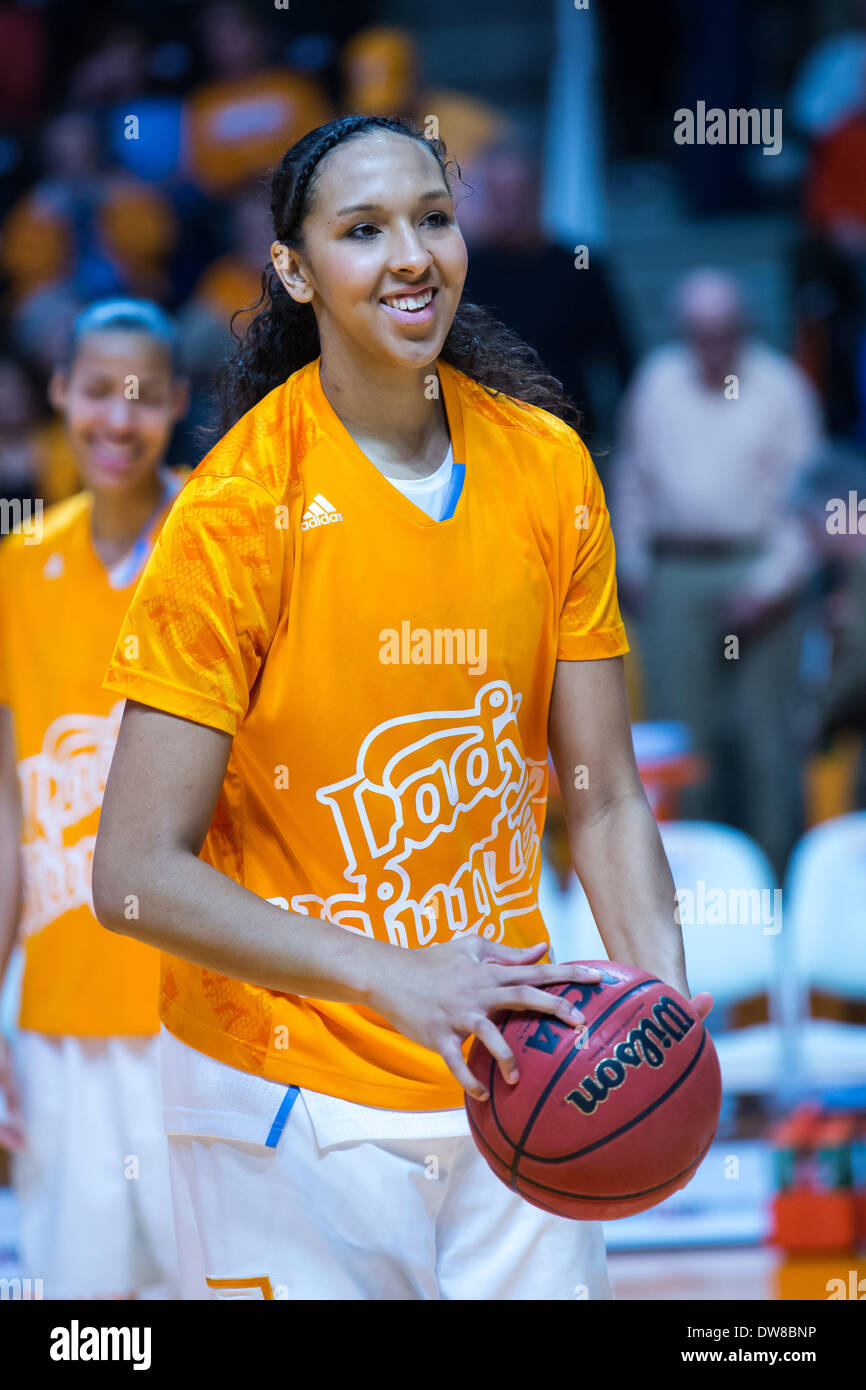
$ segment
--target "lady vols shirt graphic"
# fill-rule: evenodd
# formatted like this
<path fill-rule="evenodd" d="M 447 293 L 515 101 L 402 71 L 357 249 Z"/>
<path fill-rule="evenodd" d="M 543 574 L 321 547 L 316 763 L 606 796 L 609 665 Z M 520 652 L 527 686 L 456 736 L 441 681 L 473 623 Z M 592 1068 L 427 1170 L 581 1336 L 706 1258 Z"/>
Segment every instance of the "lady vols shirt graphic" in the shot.
<path fill-rule="evenodd" d="M 21 534 L 10 534 L 0 545 L 0 702 L 13 710 L 22 809 L 22 857 L 24 889 L 20 930 L 25 956 L 19 1024 L 24 1029 L 54 1034 L 104 1036 L 153 1034 L 159 1029 L 157 1006 L 159 954 L 150 947 L 104 930 L 92 912 L 91 865 L 101 803 L 124 703 L 99 686 L 156 528 L 180 487 L 184 477 L 164 471 L 164 500 L 129 557 L 107 572 L 93 547 L 91 535 L 92 494 L 83 491 L 44 513 L 42 540 L 33 545 Z"/>
<path fill-rule="evenodd" d="M 547 723 L 556 660 L 612 657 L 628 650 L 616 596 L 613 543 L 600 481 L 578 435 L 549 413 L 491 395 L 448 364 L 437 364 L 455 462 L 465 467 L 462 491 L 450 518 L 436 522 L 394 487 L 356 445 L 323 393 L 319 358 L 295 373 L 243 417 L 192 473 L 158 539 L 120 633 L 105 683 L 106 690 L 234 735 L 226 776 L 202 853 L 203 859 L 270 903 L 409 950 L 471 934 L 523 947 L 547 937 L 537 904 L 540 841 L 547 791 Z M 161 982 L 161 1018 L 174 1036 L 209 1056 L 252 1073 L 367 1105 L 412 1110 L 459 1107 L 463 1093 L 439 1056 L 403 1036 L 370 1008 L 272 992 L 165 955 Z"/>

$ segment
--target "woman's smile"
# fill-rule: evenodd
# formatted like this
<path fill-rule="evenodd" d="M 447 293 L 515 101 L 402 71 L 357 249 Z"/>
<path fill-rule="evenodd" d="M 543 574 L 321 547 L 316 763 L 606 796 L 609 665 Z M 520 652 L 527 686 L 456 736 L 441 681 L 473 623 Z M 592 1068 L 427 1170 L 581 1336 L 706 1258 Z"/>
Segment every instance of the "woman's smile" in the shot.
<path fill-rule="evenodd" d="M 420 289 L 398 291 L 382 297 L 379 302 L 389 315 L 399 322 L 422 324 L 428 323 L 435 317 L 437 288 L 429 285 Z"/>

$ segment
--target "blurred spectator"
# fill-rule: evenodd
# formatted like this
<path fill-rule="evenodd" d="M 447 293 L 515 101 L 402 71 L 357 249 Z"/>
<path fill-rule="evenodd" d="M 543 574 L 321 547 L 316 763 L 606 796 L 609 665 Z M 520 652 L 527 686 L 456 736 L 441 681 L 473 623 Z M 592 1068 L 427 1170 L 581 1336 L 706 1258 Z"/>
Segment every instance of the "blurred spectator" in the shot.
<path fill-rule="evenodd" d="M 233 0 L 216 0 L 202 11 L 200 33 L 213 79 L 196 89 L 188 100 L 186 112 L 186 167 L 194 182 L 212 197 L 227 197 L 244 184 L 276 165 L 288 147 L 307 131 L 327 121 L 332 116 L 325 94 L 316 79 L 270 64 L 265 29 L 259 17 Z"/>
<path fill-rule="evenodd" d="M 74 321 L 84 304 L 69 281 L 62 281 L 44 286 L 29 295 L 14 310 L 10 317 L 10 336 L 16 350 L 21 354 L 25 361 L 36 369 L 47 379 L 63 352 Z"/>
<path fill-rule="evenodd" d="M 36 386 L 20 363 L 13 358 L 0 356 L 0 497 L 5 499 L 37 497 L 41 463 L 37 434 L 39 422 L 40 402 Z"/>
<path fill-rule="evenodd" d="M 843 732 L 856 732 L 861 739 L 852 807 L 845 809 L 866 809 L 866 544 L 862 544 L 858 560 L 851 566 L 842 598 L 843 602 L 830 677 L 824 697 L 822 733 L 826 740 Z"/>
<path fill-rule="evenodd" d="M 811 139 L 818 139 L 830 134 L 860 109 L 866 62 L 866 0 L 852 0 L 850 7 L 850 27 L 824 38 L 810 50 L 800 65 L 790 94 L 789 107 L 793 120 L 801 132 Z"/>
<path fill-rule="evenodd" d="M 212 329 L 220 329 L 228 333 L 233 314 L 255 304 L 261 296 L 261 277 L 269 258 L 269 249 L 273 236 L 267 199 L 262 189 L 255 186 L 246 190 L 234 201 L 232 211 L 232 248 L 227 254 L 214 260 L 204 271 L 194 289 L 191 303 L 211 316 Z M 235 325 L 235 330 L 240 333 L 244 327 L 242 313 Z"/>
<path fill-rule="evenodd" d="M 164 299 L 168 297 L 167 261 L 174 248 L 177 231 L 171 204 L 159 189 L 130 178 L 117 178 L 110 188 L 96 220 L 99 239 L 124 291 L 136 297 Z"/>
<path fill-rule="evenodd" d="M 824 399 L 827 427 L 832 433 L 866 441 L 866 266 L 866 0 L 857 0 L 852 17 L 858 26 L 824 41 L 807 59 L 793 90 L 792 100 L 798 124 L 813 141 L 804 190 L 804 209 L 807 232 L 797 249 L 795 263 L 798 327 L 797 358 L 813 378 Z"/>
<path fill-rule="evenodd" d="M 140 30 L 127 23 L 122 23 L 107 34 L 98 48 L 78 64 L 70 83 L 70 101 L 76 107 L 96 112 L 106 133 L 108 151 L 118 166 L 147 181 L 168 180 L 175 174 L 180 160 L 182 103 L 179 96 L 168 92 L 152 93 L 151 56 L 147 42 Z"/>
<path fill-rule="evenodd" d="M 537 350 L 544 364 L 562 383 L 585 417 L 584 434 L 594 442 L 600 415 L 608 428 L 612 422 L 613 399 L 619 396 L 631 371 L 632 360 L 622 320 L 611 288 L 603 257 L 593 249 L 587 265 L 577 269 L 573 253 L 547 240 L 540 223 L 541 175 L 537 156 L 529 149 L 528 140 L 513 133 L 481 154 L 473 176 L 474 193 L 458 200 L 458 218 L 463 226 L 467 210 L 471 209 L 471 251 L 464 295 L 468 300 L 488 307 Z M 609 387 L 603 410 L 593 398 L 588 370 L 600 364 L 607 369 Z"/>
<path fill-rule="evenodd" d="M 388 26 L 373 26 L 359 30 L 347 43 L 341 56 L 345 84 L 344 103 L 346 111 L 379 114 L 400 114 L 416 120 L 424 129 L 429 129 L 429 118 L 433 116 L 438 124 L 438 134 L 461 165 L 471 166 L 483 148 L 504 133 L 505 124 L 500 112 L 485 102 L 463 92 L 424 87 L 419 55 L 415 41 L 406 29 Z"/>
<path fill-rule="evenodd" d="M 133 25 L 122 23 L 102 36 L 98 47 L 79 62 L 72 75 L 69 88 L 69 103 L 76 107 L 104 108 L 122 100 L 132 100 L 145 89 L 147 45 L 143 36 Z"/>
<path fill-rule="evenodd" d="M 273 238 L 266 193 L 254 185 L 235 200 L 232 211 L 232 247 L 228 253 L 212 262 L 201 275 L 188 302 L 179 313 L 180 358 L 184 371 L 193 383 L 191 409 L 177 430 L 178 449 L 192 451 L 201 426 L 208 422 L 210 411 L 210 387 L 212 375 L 226 359 L 232 345 L 231 332 L 242 335 L 253 316 L 242 312 L 260 299 L 262 271 L 269 262 L 269 247 Z"/>
<path fill-rule="evenodd" d="M 170 201 L 160 189 L 105 168 L 94 116 L 84 112 L 65 112 L 48 125 L 45 138 L 45 177 L 10 210 L 3 227 L 2 264 L 9 279 L 13 310 L 22 311 L 35 291 L 68 282 L 82 301 L 104 292 L 123 292 L 164 298 L 168 287 L 166 264 L 174 246 L 177 230 Z"/>
<path fill-rule="evenodd" d="M 47 51 L 44 16 L 28 6 L 17 4 L 3 4 L 0 8 L 0 120 L 16 122 L 39 115 L 41 105 L 46 68 Z"/>
<path fill-rule="evenodd" d="M 44 375 L 25 366 L 15 356 L 0 356 L 0 498 L 40 498 L 46 507 L 80 490 L 80 475 L 62 420 L 55 416 L 49 416 Z"/>
<path fill-rule="evenodd" d="M 613 513 L 623 600 L 638 615 L 649 718 L 681 719 L 693 728 L 698 750 L 709 758 L 708 782 L 683 794 L 683 816 L 730 821 L 754 835 L 780 871 L 801 824 L 800 770 L 793 752 L 793 722 L 800 654 L 800 620 L 797 602 L 816 564 L 808 533 L 787 499 L 811 461 L 821 436 L 814 392 L 803 373 L 779 353 L 749 338 L 740 291 L 732 278 L 718 271 L 700 271 L 682 283 L 677 307 L 682 340 L 655 350 L 641 366 L 624 402 L 614 488 Z"/>
<path fill-rule="evenodd" d="M 68 220 L 46 200 L 30 192 L 15 203 L 4 220 L 0 237 L 0 269 L 9 282 L 9 308 L 13 309 L 25 301 L 38 289 L 70 274 L 73 268 L 73 236 Z"/>
<path fill-rule="evenodd" d="M 830 768 L 839 761 L 837 751 L 854 750 L 852 775 L 836 779 L 836 802 L 828 809 L 837 815 L 855 809 L 866 809 L 866 454 L 836 441 L 822 450 L 801 488 L 803 514 L 809 518 L 816 552 L 824 560 L 820 623 L 823 646 L 818 648 L 818 677 L 813 694 L 814 736 Z M 844 764 L 852 759 L 842 758 L 842 772 L 849 773 Z"/>
<path fill-rule="evenodd" d="M 43 141 L 45 174 L 28 195 L 11 209 L 4 230 L 4 242 L 11 236 L 15 259 L 6 267 L 12 278 L 12 295 L 17 304 L 39 287 L 71 276 L 85 299 L 115 279 L 99 242 L 97 220 L 108 186 L 103 167 L 96 122 L 88 112 L 63 112 L 46 126 Z"/>

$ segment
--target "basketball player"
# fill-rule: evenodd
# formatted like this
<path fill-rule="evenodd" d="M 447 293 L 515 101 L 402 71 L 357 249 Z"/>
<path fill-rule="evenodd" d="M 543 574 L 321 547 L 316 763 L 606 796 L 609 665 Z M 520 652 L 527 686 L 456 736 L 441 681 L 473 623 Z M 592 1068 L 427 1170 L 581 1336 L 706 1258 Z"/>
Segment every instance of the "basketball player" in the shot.
<path fill-rule="evenodd" d="M 123 703 L 100 687 L 127 606 L 158 530 L 184 479 L 162 464 L 174 424 L 187 409 L 186 384 L 173 370 L 173 326 L 156 304 L 116 298 L 89 307 L 75 323 L 70 360 L 55 371 L 49 387 L 52 403 L 62 415 L 87 490 L 47 510 L 38 530 L 23 527 L 0 546 L 0 979 L 10 957 L 18 926 L 25 951 L 19 1028 L 13 1051 L 0 1039 L 0 1074 L 8 1111 L 3 1137 L 13 1151 L 24 1275 L 42 1278 L 45 1298 L 166 1296 L 176 1284 L 173 1224 L 160 1091 L 157 1001 L 159 956 L 150 946 L 106 932 L 93 917 L 89 873 L 102 795 Z"/>
<path fill-rule="evenodd" d="M 688 994 L 670 874 L 634 765 L 620 656 L 628 649 L 617 605 L 613 547 L 602 490 L 587 451 L 563 418 L 568 404 L 532 352 L 483 310 L 460 302 L 467 261 L 441 146 L 397 119 L 355 116 L 313 130 L 288 151 L 273 179 L 274 263 L 266 298 L 225 381 L 227 432 L 190 478 L 156 547 L 119 638 L 105 687 L 128 699 L 106 793 L 94 864 L 95 909 L 105 925 L 161 947 L 166 1101 L 182 1271 L 203 1267 L 215 1299 L 609 1298 L 601 1226 L 564 1221 L 527 1204 L 493 1176 L 468 1133 L 462 1093 L 485 1094 L 465 1062 L 471 1034 L 481 1038 L 511 1082 L 517 1067 L 494 1018 L 505 1009 L 538 1010 L 579 1027 L 582 1017 L 540 985 L 599 978 L 583 965 L 546 963 L 547 935 L 536 902 L 550 735 L 563 786 L 586 764 L 590 785 L 570 798 L 573 853 L 612 957 L 642 965 Z"/>

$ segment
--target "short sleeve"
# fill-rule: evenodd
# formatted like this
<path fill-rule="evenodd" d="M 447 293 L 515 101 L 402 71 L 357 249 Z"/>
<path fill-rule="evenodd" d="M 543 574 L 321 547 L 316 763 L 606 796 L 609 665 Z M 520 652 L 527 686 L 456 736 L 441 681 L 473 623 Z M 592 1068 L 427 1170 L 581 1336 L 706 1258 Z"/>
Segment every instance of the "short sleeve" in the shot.
<path fill-rule="evenodd" d="M 578 466 L 569 473 L 569 485 L 560 492 L 567 500 L 562 516 L 563 538 L 562 551 L 566 564 L 566 588 L 560 612 L 557 660 L 579 660 L 610 657 L 625 654 L 629 648 L 618 602 L 615 569 L 615 550 L 609 515 L 601 483 L 589 453 L 580 442 Z"/>
<path fill-rule="evenodd" d="M 103 687 L 120 696 L 235 734 L 247 711 L 251 691 L 277 626 L 289 532 L 270 493 L 252 478 L 192 475 L 169 512 L 133 597 L 110 660 Z"/>

